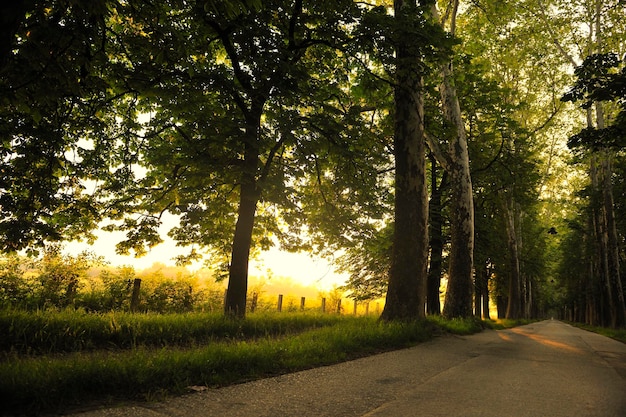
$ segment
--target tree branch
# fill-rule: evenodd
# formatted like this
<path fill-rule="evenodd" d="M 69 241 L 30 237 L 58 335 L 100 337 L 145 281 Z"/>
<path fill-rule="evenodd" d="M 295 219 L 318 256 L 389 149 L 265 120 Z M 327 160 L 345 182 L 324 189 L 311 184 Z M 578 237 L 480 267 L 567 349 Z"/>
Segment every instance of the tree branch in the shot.
<path fill-rule="evenodd" d="M 297 46 L 295 36 L 296 27 L 298 19 L 302 12 L 302 0 L 296 0 L 294 4 L 293 11 L 292 15 L 289 22 L 288 45 L 288 49 L 291 50 L 295 49 Z"/>
<path fill-rule="evenodd" d="M 447 171 L 451 168 L 452 163 L 449 155 L 442 150 L 440 146 L 438 141 L 431 135 L 427 132 L 424 133 L 425 140 L 428 147 L 439 164 Z"/>
<path fill-rule="evenodd" d="M 266 161 L 263 167 L 261 174 L 259 178 L 259 182 L 263 182 L 268 176 L 275 156 L 277 151 L 281 148 L 287 138 L 286 135 L 281 135 L 281 139 L 274 144 L 269 153 Z"/>

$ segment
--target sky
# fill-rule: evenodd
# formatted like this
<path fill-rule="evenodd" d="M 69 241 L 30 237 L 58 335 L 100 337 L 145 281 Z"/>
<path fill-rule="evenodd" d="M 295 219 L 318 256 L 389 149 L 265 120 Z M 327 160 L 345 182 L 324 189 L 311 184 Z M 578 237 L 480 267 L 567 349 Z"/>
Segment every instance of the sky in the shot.
<path fill-rule="evenodd" d="M 274 248 L 261 254 L 259 258 L 250 261 L 249 272 L 250 276 L 265 277 L 269 276 L 268 271 L 275 277 L 287 277 L 305 286 L 310 286 L 324 290 L 330 290 L 335 286 L 343 285 L 348 278 L 346 274 L 339 274 L 335 272 L 332 259 L 324 259 L 304 253 L 290 253 Z M 163 234 L 164 242 L 151 249 L 148 254 L 140 258 L 115 254 L 115 245 L 124 237 L 122 232 L 115 233 L 99 231 L 95 234 L 99 237 L 93 245 L 82 242 L 69 242 L 65 244 L 65 253 L 74 255 L 86 250 L 101 256 L 113 266 L 131 265 L 138 271 L 149 268 L 156 263 L 174 266 L 176 262 L 172 259 L 177 255 L 185 253 L 186 249 L 177 247 L 173 241 Z M 189 270 L 197 269 L 201 265 L 190 265 Z"/>

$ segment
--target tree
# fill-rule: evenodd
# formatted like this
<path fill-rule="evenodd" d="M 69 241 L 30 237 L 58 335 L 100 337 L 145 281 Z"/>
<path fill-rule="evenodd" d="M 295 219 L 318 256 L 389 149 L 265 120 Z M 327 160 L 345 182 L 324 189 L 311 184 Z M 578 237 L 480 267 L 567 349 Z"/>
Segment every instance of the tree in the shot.
<path fill-rule="evenodd" d="M 619 275 L 619 250 L 617 232 L 614 226 L 615 208 L 611 180 L 614 176 L 612 170 L 615 155 L 613 150 L 597 148 L 597 152 L 588 152 L 586 158 L 579 159 L 588 165 L 588 177 L 592 187 L 583 191 L 582 195 L 590 199 L 590 211 L 584 211 L 591 221 L 586 223 L 572 217 L 569 224 L 585 224 L 588 235 L 588 248 L 595 248 L 588 253 L 588 268 L 590 273 L 578 288 L 595 289 L 600 281 L 605 289 L 601 293 L 589 292 L 583 303 L 588 305 L 578 309 L 578 318 L 589 323 L 598 322 L 610 322 L 615 315 L 607 313 L 602 304 L 609 301 L 612 297 L 603 298 L 602 293 L 608 289 L 607 283 Z M 621 48 L 624 28 L 623 16 L 623 5 L 595 0 L 573 3 L 562 3 L 557 13 L 546 13 L 542 7 L 537 7 L 535 14 L 539 16 L 552 42 L 557 48 L 566 64 L 576 69 L 586 56 Z M 597 129 L 603 132 L 608 123 L 606 102 L 592 101 L 585 105 L 582 122 L 587 126 L 581 133 L 592 132 Z M 572 262 L 570 258 L 566 256 L 563 262 Z M 571 49 L 569 45 L 578 45 Z M 570 233 L 579 233 L 572 229 Z"/>
<path fill-rule="evenodd" d="M 444 222 L 445 220 L 443 210 L 446 205 L 443 200 L 445 191 L 449 188 L 448 174 L 445 170 L 441 175 L 441 179 L 438 179 L 438 171 L 435 159 L 431 156 L 431 193 L 429 203 L 429 240 L 430 254 L 427 283 L 427 310 L 428 314 L 437 315 L 441 314 L 440 295 L 441 278 L 443 270 L 443 255 L 446 237 L 444 235 Z"/>
<path fill-rule="evenodd" d="M 444 119 L 449 128 L 446 153 L 442 152 L 442 145 L 433 140 L 429 140 L 429 145 L 441 164 L 450 175 L 451 211 L 450 225 L 451 235 L 447 291 L 445 298 L 443 314 L 448 317 L 468 317 L 472 315 L 472 305 L 473 285 L 472 281 L 473 267 L 474 233 L 474 218 L 473 197 L 465 123 L 462 116 L 460 104 L 454 79 L 453 59 L 440 65 L 441 81 L 439 89 L 441 95 L 442 111 Z M 455 0 L 449 4 L 451 10 L 450 15 L 449 32 L 454 37 L 456 33 L 456 21 L 459 2 Z M 433 14 L 443 27 L 447 24 L 439 18 L 435 5 L 433 5 Z"/>
<path fill-rule="evenodd" d="M 346 255 L 340 259 L 340 265 L 342 269 L 349 272 L 350 276 L 344 287 L 351 291 L 351 298 L 360 301 L 376 299 L 385 295 L 388 286 L 389 276 L 389 269 L 392 250 L 393 225 L 388 225 L 365 239 L 364 239 L 354 246 L 349 248 Z"/>
<path fill-rule="evenodd" d="M 139 254 L 160 241 L 158 228 L 166 211 L 180 217 L 180 225 L 169 232 L 179 244 L 192 246 L 188 260 L 202 256 L 196 247 L 213 249 L 225 262 L 229 280 L 225 310 L 228 316 L 244 317 L 246 304 L 248 261 L 253 250 L 273 244 L 273 238 L 287 235 L 279 226 L 278 217 L 301 211 L 302 203 L 295 190 L 304 171 L 313 170 L 324 138 L 340 153 L 344 134 L 337 128 L 353 122 L 358 126 L 360 113 L 342 105 L 345 72 L 335 51 L 350 40 L 347 32 L 360 11 L 353 2 L 345 1 L 343 5 L 305 4 L 301 1 L 274 1 L 232 13 L 217 4 L 213 7 L 174 2 L 159 4 L 132 5 L 120 16 L 119 35 L 126 45 L 125 58 L 128 74 L 124 80 L 138 95 L 124 123 L 131 127 L 123 142 L 115 143 L 111 151 L 113 175 L 105 174 L 103 191 L 112 202 L 108 215 L 116 221 L 110 228 L 128 231 L 127 240 L 117 247 L 122 252 L 133 250 Z M 148 122 L 137 123 L 138 113 L 149 114 Z M 124 23 L 124 16 L 132 16 L 133 21 Z M 345 134 L 359 133 L 356 129 Z"/>
<path fill-rule="evenodd" d="M 68 4 L 27 1 L 21 1 L 4 4 L 0 13 L 3 20 L 0 44 L 0 137 L 2 141 L 0 168 L 0 249 L 6 252 L 41 246 L 48 240 L 57 241 L 64 237 L 89 236 L 99 218 L 97 201 L 86 190 L 82 181 L 90 171 L 90 161 L 83 160 L 84 150 L 89 147 L 89 139 L 97 134 L 108 121 L 98 117 L 98 113 L 109 106 L 115 98 L 109 88 L 107 69 L 109 46 L 106 31 L 106 21 L 112 1 L 101 1 Z"/>
<path fill-rule="evenodd" d="M 530 292 L 537 290 L 535 272 L 530 272 L 537 264 L 527 257 L 535 245 L 541 246 L 550 235 L 544 233 L 536 234 L 531 218 L 543 225 L 545 233 L 553 225 L 560 229 L 563 213 L 567 212 L 570 199 L 568 182 L 572 180 L 572 167 L 567 164 L 569 154 L 562 140 L 562 133 L 571 119 L 571 115 L 559 100 L 561 92 L 569 82 L 558 43 L 577 31 L 568 29 L 563 22 L 568 14 L 555 5 L 530 0 L 519 4 L 486 1 L 470 6 L 459 16 L 458 33 L 464 39 L 463 52 L 471 58 L 472 64 L 481 68 L 484 77 L 493 83 L 490 94 L 478 97 L 498 96 L 496 100 L 488 100 L 483 107 L 475 107 L 474 97 L 460 96 L 468 108 L 469 130 L 473 132 L 469 148 L 473 183 L 479 191 L 476 205 L 481 207 L 481 216 L 475 219 L 483 239 L 488 236 L 488 246 L 476 240 L 480 264 L 486 259 L 493 270 L 498 296 L 506 303 L 514 303 L 511 310 L 521 315 L 535 309 Z M 467 80 L 464 73 L 462 78 L 469 83 L 469 89 L 480 84 L 473 79 Z M 517 287 L 516 281 L 520 288 L 513 298 L 504 295 Z M 546 24 L 543 12 L 559 24 Z M 501 256 L 501 247 L 508 247 L 508 257 Z M 509 236 L 503 240 L 508 224 Z M 489 254 L 483 251 L 492 244 Z M 492 221 L 489 225 L 478 224 L 485 221 Z M 494 225 L 501 226 L 491 232 Z"/>
<path fill-rule="evenodd" d="M 614 327 L 620 326 L 626 323 L 626 306 L 620 270 L 619 240 L 615 217 L 615 204 L 613 199 L 612 168 L 612 153 L 623 148 L 625 110 L 623 105 L 623 101 L 626 96 L 626 66 L 619 72 L 620 60 L 615 53 L 592 55 L 586 58 L 581 66 L 576 69 L 577 81 L 575 85 L 562 99 L 569 101 L 584 100 L 583 108 L 596 107 L 598 122 L 596 127 L 589 126 L 579 133 L 571 137 L 568 143 L 572 148 L 586 149 L 600 155 L 602 159 L 592 166 L 591 174 L 593 191 L 591 197 L 597 201 L 591 203 L 598 245 L 600 262 L 598 267 L 602 274 L 603 289 L 609 308 L 610 323 Z M 614 124 L 604 127 L 604 115 L 598 103 L 617 99 L 622 101 L 622 106 Z"/>
<path fill-rule="evenodd" d="M 424 35 L 430 31 L 445 40 L 443 33 L 430 19 L 430 2 L 422 2 L 418 5 L 413 1 L 394 1 L 396 56 L 394 95 L 395 101 L 394 146 L 395 178 L 394 230 L 390 274 L 385 306 L 381 316 L 382 320 L 407 320 L 425 317 L 427 257 L 428 253 L 428 206 L 426 176 L 424 114 L 424 77 L 427 65 L 422 57 L 434 44 L 433 39 Z M 422 46 L 414 41 L 417 36 L 426 41 Z"/>
<path fill-rule="evenodd" d="M 51 245 L 35 263 L 35 267 L 38 271 L 37 279 L 40 285 L 39 292 L 39 308 L 54 307 L 60 308 L 69 306 L 74 304 L 79 288 L 82 284 L 87 272 L 91 267 L 101 265 L 103 262 L 102 258 L 88 252 L 81 253 L 75 256 L 62 254 L 62 247 L 59 245 Z"/>
<path fill-rule="evenodd" d="M 28 286 L 24 279 L 27 267 L 27 262 L 23 259 L 14 254 L 0 259 L 0 305 L 3 307 L 17 307 L 23 305 L 32 291 Z"/>

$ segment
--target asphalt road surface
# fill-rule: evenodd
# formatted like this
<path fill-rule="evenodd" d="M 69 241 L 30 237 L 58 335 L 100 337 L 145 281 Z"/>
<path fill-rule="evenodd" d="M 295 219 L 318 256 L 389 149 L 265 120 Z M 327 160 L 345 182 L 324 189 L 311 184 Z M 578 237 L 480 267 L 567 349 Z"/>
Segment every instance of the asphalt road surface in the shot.
<path fill-rule="evenodd" d="M 406 416 L 521 417 L 582 416 L 626 417 L 626 345 L 602 336 L 581 330 L 557 321 L 549 320 L 505 331 L 487 331 L 467 337 L 444 336 L 412 348 L 378 355 L 344 363 L 219 389 L 212 389 L 175 398 L 163 402 L 127 405 L 75 414 L 81 417 L 241 416 L 245 417 L 276 416 L 335 416 L 399 417 Z"/>

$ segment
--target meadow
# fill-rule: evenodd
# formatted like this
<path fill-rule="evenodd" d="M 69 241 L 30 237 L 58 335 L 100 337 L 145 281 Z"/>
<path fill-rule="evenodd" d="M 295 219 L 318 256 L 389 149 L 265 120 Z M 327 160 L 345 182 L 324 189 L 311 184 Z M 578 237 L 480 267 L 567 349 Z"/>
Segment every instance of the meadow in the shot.
<path fill-rule="evenodd" d="M 374 316 L 360 316 L 303 312 L 284 313 L 270 312 L 250 313 L 245 320 L 228 320 L 218 313 L 174 313 L 168 314 L 115 312 L 95 313 L 69 309 L 28 312 L 10 309 L 0 310 L 0 332 L 3 336 L 0 346 L 0 402 L 6 415 L 48 413 L 126 401 L 151 401 L 196 390 L 200 387 L 215 387 L 339 362 L 394 349 L 409 347 L 443 333 L 470 334 L 496 324 L 475 319 L 461 320 L 447 320 L 435 318 L 413 323 L 382 323 Z"/>
<path fill-rule="evenodd" d="M 251 281 L 248 304 L 250 310 L 243 321 L 223 317 L 224 286 L 206 271 L 191 272 L 158 264 L 148 270 L 137 272 L 129 267 L 114 268 L 98 265 L 89 255 L 67 256 L 54 248 L 36 261 L 13 257 L 0 259 L 0 415 L 37 415 L 128 401 L 150 401 L 201 389 L 226 385 L 335 363 L 390 350 L 408 347 L 445 333 L 470 334 L 487 327 L 513 325 L 470 319 L 449 321 L 436 316 L 415 323 L 384 323 L 378 320 L 382 300 L 358 303 L 345 298 L 343 289 L 324 291 L 302 287 L 279 277 Z"/>

